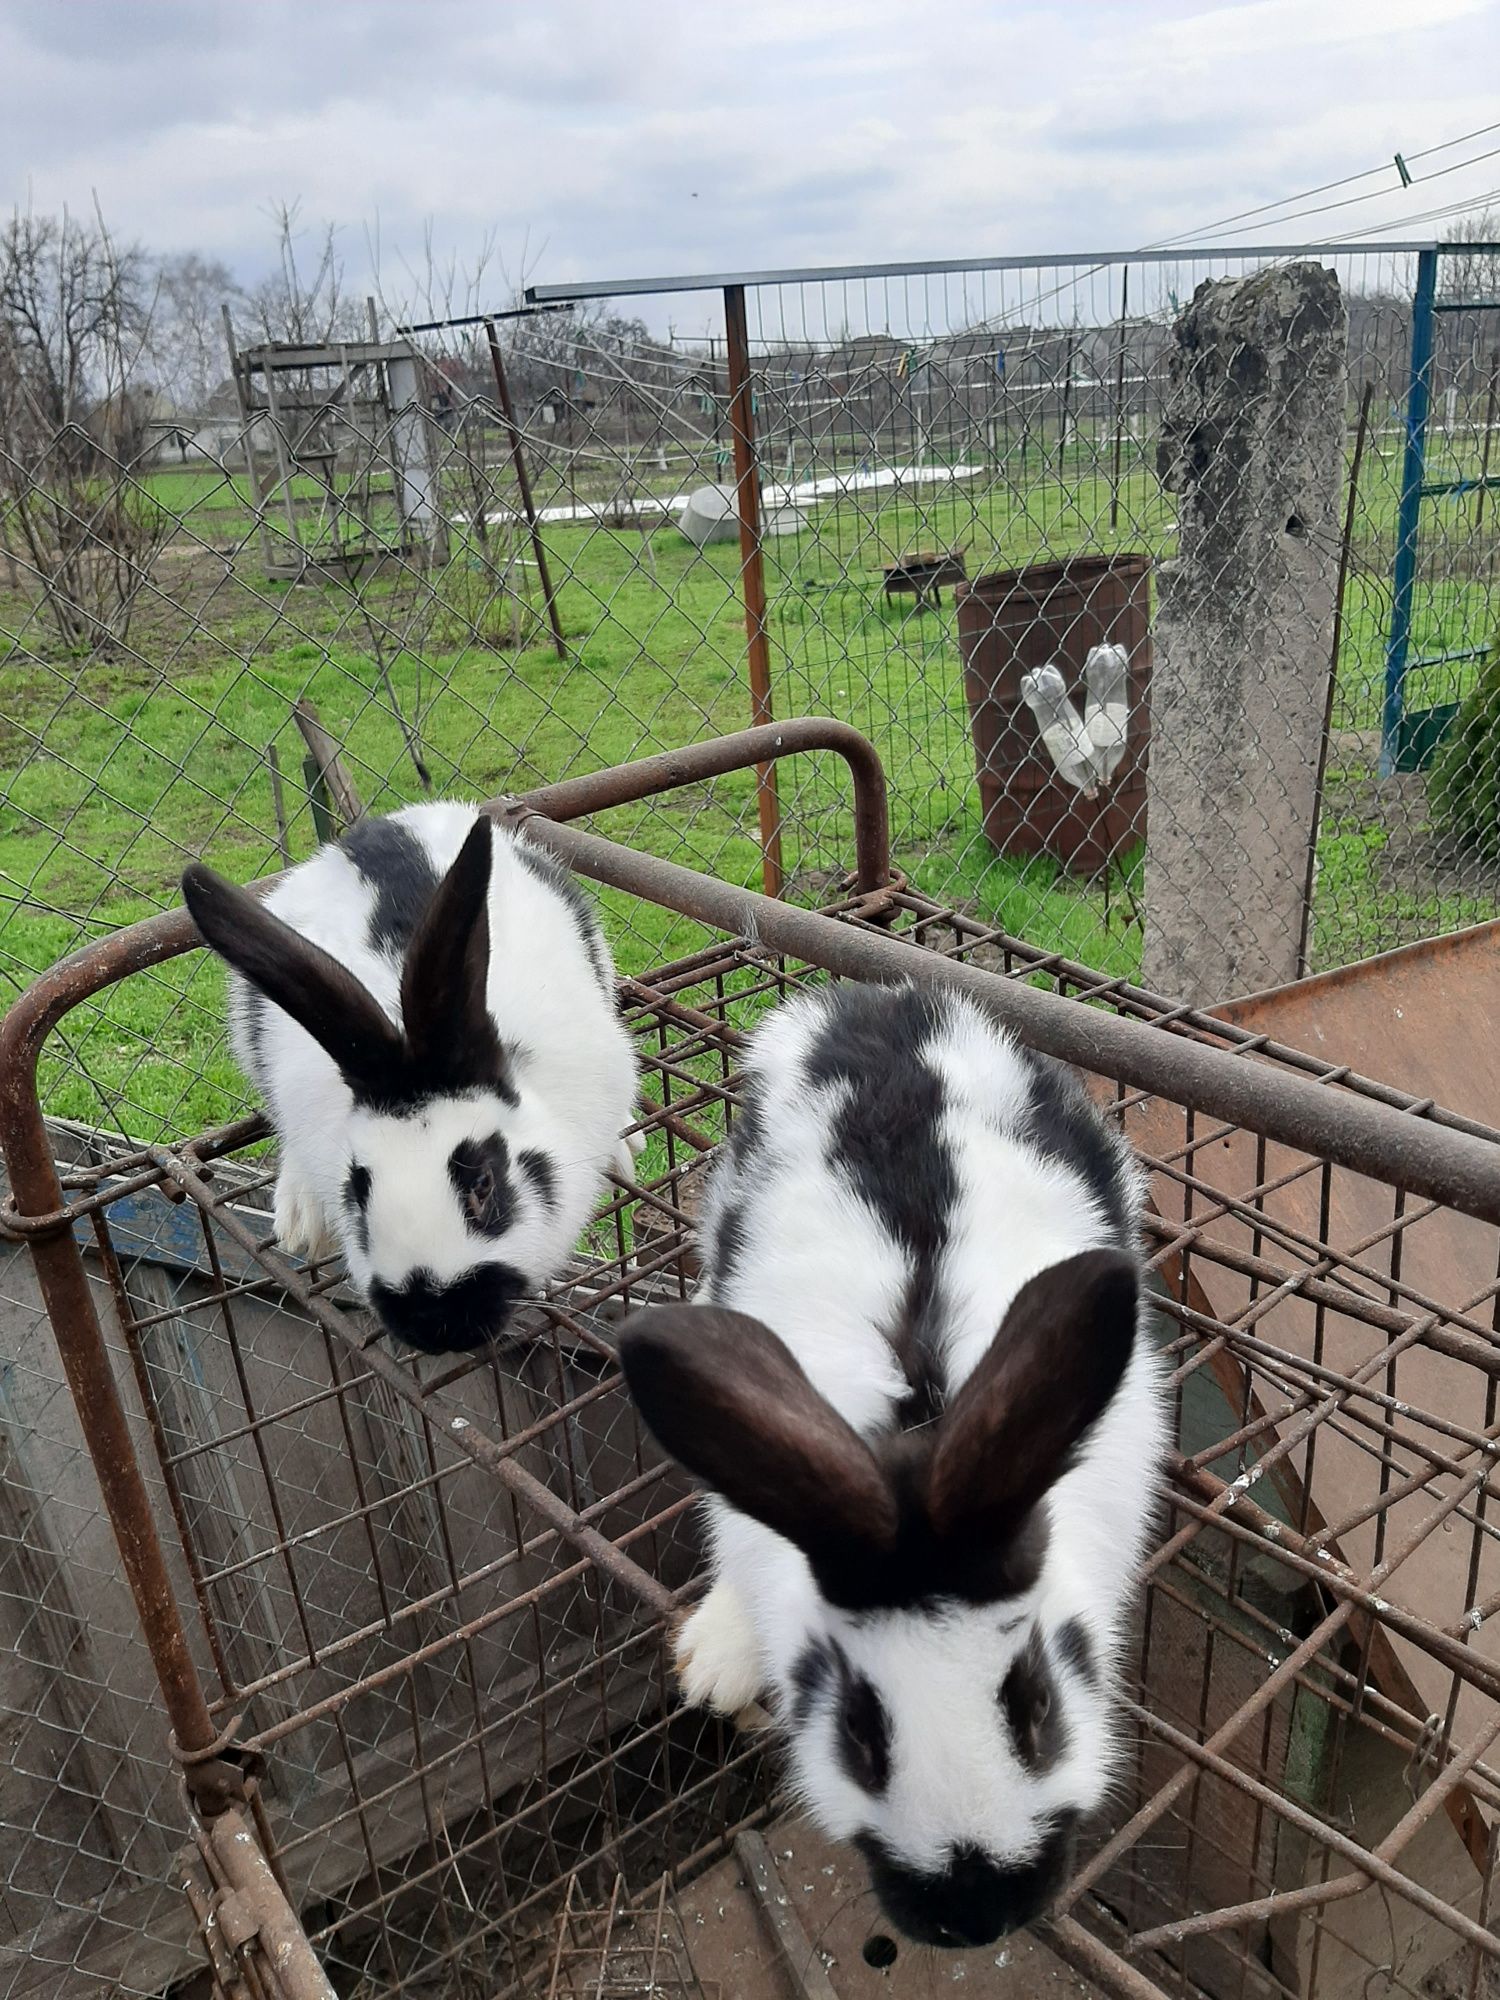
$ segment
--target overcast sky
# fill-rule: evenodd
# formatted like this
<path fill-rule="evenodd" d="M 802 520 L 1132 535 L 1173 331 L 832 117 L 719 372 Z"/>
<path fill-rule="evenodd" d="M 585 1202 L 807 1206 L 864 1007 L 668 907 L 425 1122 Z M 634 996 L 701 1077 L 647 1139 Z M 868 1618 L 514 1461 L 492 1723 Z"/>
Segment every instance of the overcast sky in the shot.
<path fill-rule="evenodd" d="M 1217 6 L 1170 0 L 687 0 L 160 0 L 0 0 L 0 145 L 6 204 L 87 207 L 95 190 L 116 233 L 164 250 L 193 248 L 224 257 L 247 279 L 268 261 L 270 205 L 300 199 L 305 222 L 336 221 L 356 275 L 376 238 L 389 292 L 402 257 L 419 260 L 425 224 L 444 252 L 471 259 L 488 235 L 511 274 L 541 281 L 1035 251 L 1137 247 L 1500 121 L 1500 4 L 1495 0 L 1260 0 Z M 1384 191 L 1375 200 L 1275 226 L 1274 239 L 1304 239 L 1385 222 L 1393 233 L 1432 234 L 1422 212 L 1500 188 L 1500 154 L 1403 193 L 1391 172 L 1322 199 Z M 1498 132 L 1413 167 L 1421 174 L 1500 145 Z"/>

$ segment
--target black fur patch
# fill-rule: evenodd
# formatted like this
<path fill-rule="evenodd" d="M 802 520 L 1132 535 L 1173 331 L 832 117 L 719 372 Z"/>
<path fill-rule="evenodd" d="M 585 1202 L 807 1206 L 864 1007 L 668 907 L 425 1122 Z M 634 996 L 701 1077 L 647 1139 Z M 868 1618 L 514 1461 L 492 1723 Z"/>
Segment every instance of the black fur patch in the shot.
<path fill-rule="evenodd" d="M 1074 1618 L 1063 1624 L 1055 1633 L 1053 1642 L 1061 1659 L 1083 1679 L 1091 1685 L 1097 1684 L 1098 1668 L 1091 1639 L 1081 1619 Z"/>
<path fill-rule="evenodd" d="M 515 1302 L 526 1292 L 525 1278 L 518 1270 L 501 1263 L 484 1263 L 444 1286 L 427 1270 L 416 1270 L 401 1287 L 388 1287 L 377 1280 L 371 1287 L 370 1304 L 387 1331 L 399 1340 L 427 1354 L 472 1351 L 498 1336 L 504 1329 Z"/>
<path fill-rule="evenodd" d="M 1021 1528 L 997 1543 L 938 1537 L 919 1498 L 932 1431 L 899 1432 L 875 1441 L 872 1447 L 891 1475 L 899 1496 L 899 1529 L 891 1548 L 851 1546 L 830 1560 L 810 1559 L 818 1587 L 828 1602 L 851 1613 L 925 1609 L 949 1601 L 978 1605 L 1001 1605 L 1033 1588 L 1041 1571 L 1050 1535 L 1046 1506 L 1036 1507 Z"/>
<path fill-rule="evenodd" d="M 368 1169 L 361 1164 L 352 1164 L 343 1185 L 344 1205 L 352 1220 L 361 1251 L 368 1254 L 369 1234 L 367 1213 L 371 1187 L 371 1177 Z"/>
<path fill-rule="evenodd" d="M 1065 1748 L 1067 1735 L 1057 1686 L 1051 1674 L 1039 1631 L 1033 1630 L 1025 1648 L 1015 1657 L 998 1694 L 1018 1757 L 1033 1774 L 1042 1775 L 1053 1767 Z"/>
<path fill-rule="evenodd" d="M 1036 1852 L 1019 1864 L 987 1853 L 971 1843 L 953 1847 L 939 1870 L 914 1870 L 875 1835 L 857 1835 L 855 1843 L 867 1861 L 878 1900 L 890 1921 L 914 1942 L 945 1948 L 983 1947 L 1028 1924 L 1045 1911 L 1071 1873 L 1076 1815 L 1064 1812 L 1043 1823 Z"/>
<path fill-rule="evenodd" d="M 515 1195 L 508 1176 L 509 1155 L 504 1139 L 497 1133 L 484 1140 L 466 1140 L 454 1149 L 448 1160 L 448 1173 L 463 1206 L 465 1223 L 475 1234 L 497 1240 L 509 1226 L 515 1214 Z"/>
<path fill-rule="evenodd" d="M 594 906 L 573 878 L 551 854 L 518 837 L 513 842 L 514 855 L 531 874 L 554 890 L 567 907 L 596 978 L 606 997 L 613 1002 L 615 992 Z"/>
<path fill-rule="evenodd" d="M 372 817 L 357 822 L 338 842 L 376 896 L 367 934 L 372 948 L 398 958 L 403 954 L 429 902 L 436 891 L 440 876 L 425 846 L 405 825 L 392 818 Z"/>
<path fill-rule="evenodd" d="M 552 1162 L 542 1152 L 527 1148 L 518 1153 L 516 1163 L 548 1210 L 555 1210 L 557 1205 L 556 1178 Z"/>
<path fill-rule="evenodd" d="M 791 1721 L 799 1725 L 806 1721 L 819 1692 L 828 1682 L 833 1666 L 832 1654 L 826 1645 L 814 1641 L 806 1647 L 794 1664 L 791 1675 L 792 1694 Z"/>
<path fill-rule="evenodd" d="M 756 1090 L 752 1084 L 735 1106 L 730 1128 L 729 1144 L 732 1157 L 737 1166 L 744 1166 L 759 1146 L 764 1135 L 762 1118 Z"/>
<path fill-rule="evenodd" d="M 247 1047 L 247 1060 L 251 1079 L 265 1096 L 269 1093 L 269 1075 L 265 1047 L 268 1003 L 254 987 L 245 982 L 242 986 L 243 1017 Z"/>
<path fill-rule="evenodd" d="M 846 1095 L 834 1122 L 828 1158 L 913 1261 L 897 1323 L 885 1330 L 910 1389 L 898 1416 L 904 1428 L 928 1423 L 941 1405 L 937 1341 L 943 1311 L 936 1269 L 948 1239 L 958 1189 L 954 1163 L 939 1126 L 944 1107 L 943 1081 L 922 1053 L 943 1020 L 940 1002 L 916 990 L 845 986 L 837 989 L 807 1058 L 808 1075 L 817 1086 L 841 1085 Z"/>
<path fill-rule="evenodd" d="M 1137 1249 L 1129 1185 L 1120 1155 L 1099 1112 L 1070 1071 L 1050 1060 L 1027 1051 L 1033 1109 L 1025 1127 L 1025 1139 L 1042 1154 L 1068 1167 L 1079 1177 L 1098 1202 L 1109 1223 L 1116 1247 L 1131 1253 Z"/>
<path fill-rule="evenodd" d="M 732 1285 L 742 1258 L 746 1236 L 746 1226 L 743 1206 L 731 1200 L 720 1211 L 711 1249 L 711 1279 L 717 1293 L 722 1296 L 727 1288 Z"/>
<path fill-rule="evenodd" d="M 859 1788 L 876 1797 L 883 1795 L 890 1778 L 890 1718 L 878 1691 L 866 1676 L 852 1669 L 839 1655 L 840 1695 L 837 1723 L 837 1752 L 844 1774 Z"/>

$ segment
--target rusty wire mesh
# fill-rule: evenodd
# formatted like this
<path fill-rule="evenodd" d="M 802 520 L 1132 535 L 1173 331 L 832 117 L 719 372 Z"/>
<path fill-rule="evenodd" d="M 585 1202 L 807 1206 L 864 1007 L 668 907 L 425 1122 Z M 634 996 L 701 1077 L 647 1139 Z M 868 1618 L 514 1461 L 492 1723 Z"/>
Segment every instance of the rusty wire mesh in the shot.
<path fill-rule="evenodd" d="M 585 1860 L 639 1882 L 712 1846 L 770 1796 L 757 1749 L 669 1712 L 659 1596 L 692 1573 L 682 1497 L 643 1451 L 608 1367 L 608 1322 L 619 1301 L 690 1280 L 691 1163 L 721 1138 L 734 1095 L 736 1035 L 807 969 L 711 936 L 661 899 L 608 886 L 600 893 L 657 1101 L 644 1190 L 617 1194 L 525 1346 L 433 1387 L 373 1366 L 336 1283 L 300 1299 L 262 1242 L 271 1162 L 242 1131 L 204 1188 L 177 1147 L 252 1110 L 223 1045 L 219 977 L 195 955 L 141 968 L 78 1002 L 45 1047 L 39 1083 L 150 1486 L 215 1712 L 266 1758 L 266 1810 L 318 1950 L 358 1998 L 520 1976 L 568 1872 Z M 679 503 L 699 484 L 734 484 L 734 410 L 717 294 L 512 322 L 502 349 L 540 529 L 529 533 L 486 345 L 424 334 L 416 404 L 353 369 L 291 378 L 303 414 L 281 431 L 233 396 L 146 451 L 80 433 L 0 442 L 1 967 L 17 989 L 64 952 L 172 903 L 182 861 L 202 852 L 247 879 L 305 855 L 340 802 L 306 762 L 293 704 L 313 701 L 369 807 L 440 791 L 509 792 L 740 724 L 752 714 L 740 544 L 684 538 Z M 1411 1993 L 1489 1917 L 1487 1874 L 1414 1906 L 1409 1887 L 1447 1824 L 1469 1853 L 1496 1797 L 1488 1752 L 1444 1792 L 1490 1686 L 1486 1452 L 1494 1327 L 1494 1246 L 1484 1230 L 1402 1198 L 1394 1162 L 1386 1214 L 1346 1219 L 1327 1160 L 1114 1093 L 1159 1176 L 1166 1281 L 1212 1273 L 1175 1308 L 1184 1415 L 1202 1471 L 1252 1474 L 1273 1420 L 1309 1423 L 1253 1493 L 1313 1546 L 1266 1540 L 1263 1521 L 1185 1468 L 1169 1533 L 1184 1538 L 1151 1585 L 1135 1692 L 1138 1796 L 1160 1802 L 1077 1910 L 1111 1940 L 1250 1902 L 1244 1925 L 1154 1941 L 1142 1963 L 1220 1992 L 1340 1991 L 1328 1963 Z M 885 752 L 905 933 L 937 950 L 1158 1019 L 1168 1003 L 1142 994 L 1141 790 L 1104 823 L 1108 868 L 1002 851 L 985 835 L 952 581 L 905 560 L 962 549 L 965 573 L 1178 551 L 1173 502 L 1155 477 L 1173 323 L 1201 278 L 1250 269 L 1253 256 L 751 286 L 745 322 L 761 492 L 770 706 L 853 718 Z M 0 1245 L 0 1993 L 157 1992 L 188 1963 L 193 1930 L 172 1870 L 186 1821 L 153 1676 L 26 1252 Z M 1434 816 L 1431 769 L 1379 773 L 1382 679 L 1392 614 L 1416 268 L 1406 252 L 1332 254 L 1350 319 L 1345 472 L 1365 413 L 1308 935 L 1319 966 L 1497 914 L 1494 818 L 1466 843 Z M 1433 479 L 1480 482 L 1424 502 L 1414 588 L 1412 711 L 1473 698 L 1494 629 L 1494 316 L 1439 316 L 1428 459 Z M 767 869 L 767 796 L 748 772 L 604 817 L 627 846 L 756 885 Z M 780 767 L 774 822 L 789 901 L 826 901 L 849 866 L 844 778 L 823 764 Z M 1357 1606 L 1263 1698 L 1259 1675 L 1354 1598 L 1328 1594 L 1318 1467 L 1338 1457 L 1369 1515 L 1347 1529 Z M 1423 1814 L 1375 1890 L 1287 1901 L 1379 1841 L 1355 1804 L 1392 1785 Z M 630 1556 L 629 1584 L 453 1443 L 457 1417 Z M 1405 1575 L 1445 1550 L 1440 1599 L 1410 1614 L 1372 1576 L 1399 1518 Z M 1129 581 L 1148 656 L 1158 591 L 1149 570 Z M 1477 769 L 1500 768 L 1500 725 L 1471 715 Z M 1338 1913 L 1376 1900 L 1387 1934 L 1343 1935 Z M 1035 731 L 1011 768 L 1051 784 Z M 1114 637 L 1085 592 L 1078 638 Z M 1407 1526 L 1418 1472 L 1435 1521 Z M 1465 1238 L 1462 1292 L 1445 1227 Z"/>
<path fill-rule="evenodd" d="M 1136 1744 L 1128 1785 L 1088 1845 L 1056 1934 L 1102 1942 L 1106 1971 L 1216 1996 L 1482 1993 L 1493 1962 L 1490 1826 L 1500 1805 L 1493 1516 L 1500 1232 L 1403 1186 L 1408 1132 L 1471 1142 L 1472 1123 L 1025 944 L 967 913 L 902 890 L 842 904 L 810 952 L 699 928 L 696 950 L 623 987 L 643 1066 L 648 1146 L 639 1189 L 615 1189 L 575 1266 L 501 1349 L 447 1364 L 394 1357 L 350 1308 L 336 1271 L 294 1269 L 268 1243 L 267 1169 L 245 1124 L 145 1150 L 53 1129 L 69 1199 L 212 1718 L 228 1732 L 274 1858 L 336 1992 L 363 2000 L 545 1990 L 547 1953 L 576 1880 L 591 1908 L 719 1853 L 735 1827 L 776 1807 L 763 1745 L 673 1706 L 663 1623 L 694 1568 L 688 1496 L 640 1434 L 611 1365 L 611 1321 L 630 1303 L 691 1289 L 693 1183 L 733 1116 L 743 1035 L 778 998 L 895 934 L 1030 1006 L 1040 985 L 1134 1020 L 1165 1049 L 1216 1047 L 1230 1069 L 1253 1063 L 1271 1131 L 1283 1078 L 1310 1078 L 1342 1105 L 1391 1107 L 1389 1171 L 1354 1175 L 1326 1154 L 1097 1074 L 1091 1083 L 1153 1170 L 1152 1252 L 1179 1401 L 1180 1453 L 1126 1675 L 1124 1725 Z M 167 1861 L 186 1824 L 139 1640 L 122 1611 L 111 1643 L 61 1657 L 20 1594 L 6 1599 L 38 1655 L 21 1757 L 5 1765 L 7 1993 L 158 1992 L 192 1963 L 194 1930 Z M 88 1488 L 87 1424 L 58 1397 L 44 1426 L 98 1550 L 98 1576 L 69 1572 L 92 1604 L 123 1595 Z M 644 858 L 611 848 L 614 887 L 650 920 L 670 888 Z M 76 1723 L 80 1702 L 135 1719 L 128 1750 Z M 27 1349 L 39 1380 L 55 1373 L 47 1319 L 33 1310 Z M 11 1253 L 7 1292 L 29 1293 L 22 1252 Z"/>
<path fill-rule="evenodd" d="M 1152 898 L 1146 862 L 1152 667 L 1162 564 L 1180 555 L 1179 498 L 1157 476 L 1179 320 L 1200 281 L 1262 270 L 1263 252 L 1206 252 L 1180 257 L 803 279 L 743 287 L 743 341 L 728 349 L 723 296 L 704 290 L 594 300 L 497 327 L 511 426 L 482 328 L 343 345 L 258 373 L 244 351 L 211 406 L 131 429 L 36 430 L 12 397 L 0 441 L 0 648 L 8 689 L 0 736 L 0 970 L 20 983 L 69 947 L 172 901 L 182 860 L 206 850 L 247 878 L 308 852 L 327 816 L 292 710 L 313 703 L 371 809 L 437 791 L 510 792 L 749 722 L 758 711 L 844 715 L 878 743 L 891 779 L 897 860 L 926 892 L 1092 964 L 1166 983 L 1142 956 Z M 1489 284 L 1484 257 L 1438 257 L 1425 452 L 1398 744 L 1381 723 L 1394 618 L 1419 258 L 1408 248 L 1319 251 L 1337 275 L 1348 326 L 1342 450 L 1310 527 L 1324 579 L 1298 642 L 1299 713 L 1259 717 L 1262 793 L 1241 805 L 1252 835 L 1295 776 L 1269 850 L 1246 852 L 1224 896 L 1277 886 L 1263 925 L 1277 964 L 1327 966 L 1496 914 L 1497 694 L 1480 683 L 1495 634 L 1497 316 L 1443 309 Z M 613 830 L 636 845 L 750 883 L 775 864 L 815 893 L 838 863 L 839 790 L 814 771 L 769 801 L 750 779 L 619 818 Z M 49 1108 L 67 1116 L 104 1087 L 125 1129 L 183 1130 L 206 1105 L 207 1019 L 170 979 L 72 1050 Z M 1056 770 L 1017 674 L 1054 658 L 1081 714 L 1088 652 L 1112 640 L 1129 652 L 1127 754 L 1107 780 L 1081 790 Z M 765 528 L 752 566 L 734 534 L 737 435 Z M 687 497 L 717 485 L 724 514 L 700 548 L 683 531 Z M 621 921 L 620 955 L 639 970 L 676 949 L 661 924 L 635 938 Z M 985 653 L 986 577 L 1025 575 Z M 1335 672 L 1327 592 L 1349 527 Z M 1464 703 L 1456 777 L 1430 760 Z M 766 598 L 747 670 L 746 598 L 753 568 Z M 1224 576 L 1222 624 L 1232 629 L 1244 576 Z M 1155 806 L 1164 841 L 1181 803 L 1162 793 Z M 517 444 L 538 526 L 530 532 L 517 475 Z"/>

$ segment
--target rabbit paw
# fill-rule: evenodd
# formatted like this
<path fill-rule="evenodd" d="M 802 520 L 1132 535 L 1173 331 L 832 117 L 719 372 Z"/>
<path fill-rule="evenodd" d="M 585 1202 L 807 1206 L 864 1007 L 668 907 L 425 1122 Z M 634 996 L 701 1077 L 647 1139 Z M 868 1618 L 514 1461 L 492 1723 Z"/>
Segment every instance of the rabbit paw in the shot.
<path fill-rule="evenodd" d="M 764 1682 L 755 1632 L 739 1594 L 729 1584 L 717 1583 L 678 1630 L 675 1645 L 676 1666 L 684 1699 L 690 1706 L 704 1706 L 733 1719 L 753 1704 Z"/>
<path fill-rule="evenodd" d="M 284 1167 L 277 1179 L 273 1212 L 273 1224 L 276 1240 L 283 1251 L 312 1263 L 327 1260 L 336 1253 L 336 1244 L 328 1228 L 322 1204 L 309 1183 Z"/>
<path fill-rule="evenodd" d="M 637 1131 L 623 1135 L 617 1145 L 612 1163 L 615 1174 L 624 1181 L 633 1185 L 635 1181 L 635 1163 L 645 1151 L 646 1137 L 644 1133 Z"/>

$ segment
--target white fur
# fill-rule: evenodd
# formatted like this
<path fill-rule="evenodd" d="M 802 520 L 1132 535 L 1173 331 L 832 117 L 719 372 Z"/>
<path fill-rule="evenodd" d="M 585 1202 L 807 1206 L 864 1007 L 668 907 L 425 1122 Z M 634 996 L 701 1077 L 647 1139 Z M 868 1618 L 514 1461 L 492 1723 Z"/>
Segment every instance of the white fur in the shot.
<path fill-rule="evenodd" d="M 801 1552 L 715 1496 L 708 1501 L 713 1588 L 679 1635 L 684 1693 L 731 1714 L 755 1691 L 774 1690 L 782 1716 L 791 1712 L 793 1666 L 812 1641 L 831 1638 L 878 1689 L 892 1722 L 890 1783 L 878 1800 L 849 1780 L 836 1753 L 834 1703 L 822 1698 L 788 1740 L 792 1777 L 813 1817 L 836 1839 L 872 1832 L 914 1869 L 937 1869 L 945 1850 L 965 1841 L 1019 1864 L 1033 1856 L 1044 1816 L 1064 1805 L 1087 1815 L 1104 1801 L 1124 1740 L 1109 1696 L 1158 1488 L 1167 1424 L 1162 1369 L 1142 1314 L 1142 1330 L 1117 1395 L 1049 1496 L 1050 1542 L 1038 1584 L 1026 1596 L 987 1607 L 850 1616 L 824 1602 Z M 747 1062 L 763 1135 L 742 1176 L 729 1154 L 712 1179 L 701 1226 L 708 1245 L 728 1204 L 738 1208 L 745 1235 L 729 1281 L 712 1300 L 761 1319 L 786 1343 L 816 1387 L 862 1435 L 888 1430 L 907 1386 L 880 1328 L 893 1322 L 908 1259 L 838 1169 L 831 1127 L 843 1091 L 811 1080 L 805 1062 L 826 1002 L 816 995 L 788 1002 L 759 1028 Z M 944 1387 L 950 1399 L 987 1350 L 1022 1284 L 1060 1261 L 1112 1242 L 1109 1224 L 1080 1177 L 1027 1140 L 1032 1075 L 1014 1040 L 973 1004 L 950 995 L 924 1057 L 945 1079 L 945 1136 L 957 1171 L 959 1200 L 938 1277 L 947 1310 Z M 1048 1635 L 1076 1616 L 1087 1630 L 1102 1682 L 1096 1689 L 1052 1656 L 1067 1727 L 1067 1749 L 1051 1771 L 1036 1777 L 1016 1757 L 996 1692 L 1035 1625 Z M 1143 1179 L 1116 1142 L 1138 1210 Z"/>
<path fill-rule="evenodd" d="M 574 913 L 554 888 L 517 858 L 518 834 L 496 826 L 487 908 L 490 942 L 486 1002 L 507 1053 L 519 1103 L 512 1107 L 489 1089 L 438 1099 L 409 1114 L 389 1115 L 357 1107 L 334 1061 L 304 1029 L 267 1001 L 252 1002 L 242 979 L 231 973 L 231 1036 L 238 1060 L 262 1087 L 281 1146 L 273 1224 L 285 1249 L 311 1258 L 342 1250 L 353 1282 L 364 1293 L 375 1279 L 396 1287 L 418 1267 L 444 1282 L 489 1259 L 514 1265 L 537 1287 L 566 1262 L 596 1202 L 609 1167 L 629 1177 L 633 1144 L 620 1136 L 633 1115 L 637 1074 L 632 1045 L 584 945 Z M 267 908 L 351 969 L 393 1020 L 400 1019 L 401 961 L 368 941 L 375 892 L 345 853 L 330 844 L 294 870 L 267 897 Z M 534 1147 L 552 1166 L 557 1200 L 553 1209 L 513 1170 L 517 1219 L 499 1240 L 483 1239 L 470 1229 L 448 1171 L 448 1158 L 459 1141 L 499 1131 L 511 1156 Z M 393 815 L 427 850 L 439 877 L 450 867 L 478 814 L 455 801 L 407 806 Z M 370 1171 L 367 1254 L 344 1208 L 344 1191 L 351 1164 Z M 258 1057 L 252 1034 L 252 1003 L 263 1021 Z M 598 949 L 612 989 L 612 968 L 601 934 Z"/>

